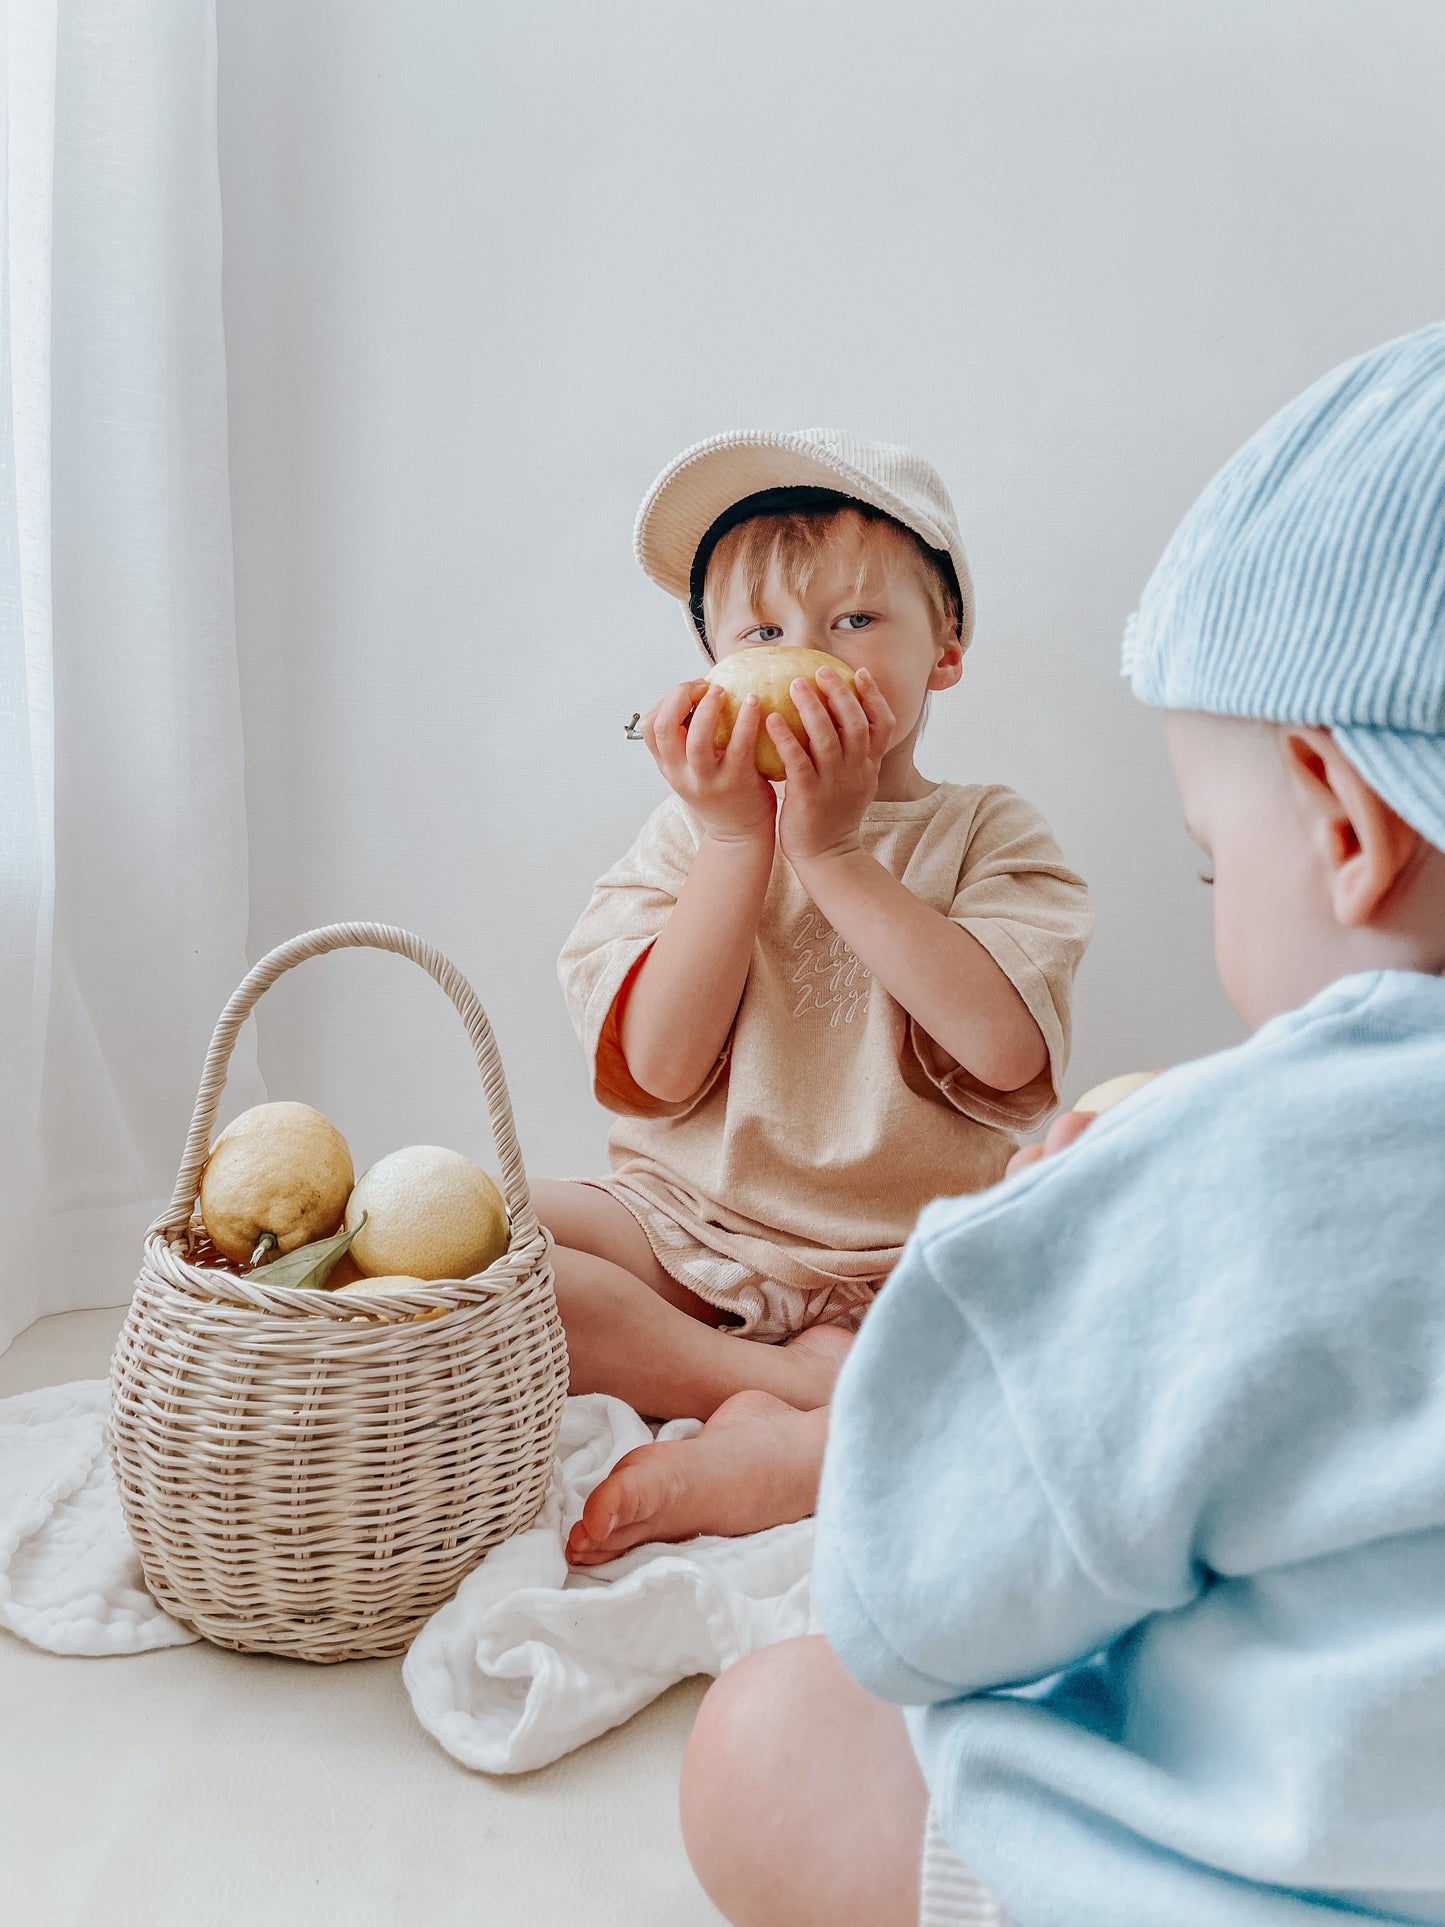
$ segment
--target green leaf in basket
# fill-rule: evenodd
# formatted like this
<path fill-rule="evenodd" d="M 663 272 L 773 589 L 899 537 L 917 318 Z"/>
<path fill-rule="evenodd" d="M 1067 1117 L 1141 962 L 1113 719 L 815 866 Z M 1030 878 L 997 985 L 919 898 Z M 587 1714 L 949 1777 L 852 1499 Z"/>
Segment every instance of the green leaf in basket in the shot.
<path fill-rule="evenodd" d="M 261 1276 L 266 1284 L 290 1288 L 324 1288 L 332 1271 L 367 1221 L 364 1211 L 352 1229 L 298 1248 L 257 1268 L 252 1275 Z"/>

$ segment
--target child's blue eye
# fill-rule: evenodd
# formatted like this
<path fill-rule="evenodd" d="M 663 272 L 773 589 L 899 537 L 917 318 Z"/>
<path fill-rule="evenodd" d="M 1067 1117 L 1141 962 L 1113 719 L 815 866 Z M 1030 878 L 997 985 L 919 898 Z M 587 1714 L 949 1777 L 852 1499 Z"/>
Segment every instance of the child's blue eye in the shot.
<path fill-rule="evenodd" d="M 861 629 L 871 625 L 874 619 L 871 615 L 860 612 L 853 612 L 841 618 L 842 626 L 855 630 Z"/>
<path fill-rule="evenodd" d="M 760 624 L 748 633 L 749 637 L 755 638 L 761 642 L 768 643 L 774 642 L 781 638 L 783 631 L 779 625 Z"/>

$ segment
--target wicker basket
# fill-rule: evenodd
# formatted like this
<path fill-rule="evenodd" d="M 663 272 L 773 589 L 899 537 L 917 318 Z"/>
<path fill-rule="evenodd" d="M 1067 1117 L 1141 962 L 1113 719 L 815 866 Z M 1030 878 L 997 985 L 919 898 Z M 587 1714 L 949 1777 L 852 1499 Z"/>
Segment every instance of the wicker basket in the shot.
<path fill-rule="evenodd" d="M 153 1596 L 181 1623 L 221 1646 L 326 1661 L 399 1654 L 489 1548 L 533 1522 L 548 1487 L 567 1384 L 566 1346 L 553 1297 L 549 1242 L 534 1213 L 501 1065 L 487 1018 L 471 986 L 441 953 L 403 930 L 365 923 L 326 926 L 281 945 L 253 968 L 224 1009 L 211 1042 L 171 1205 L 148 1231 L 138 1283 L 111 1364 L 110 1446 L 125 1516 Z M 193 1210 L 226 1069 L 238 1031 L 260 996 L 282 973 L 308 958 L 356 945 L 392 950 L 424 967 L 451 997 L 471 1036 L 488 1104 L 511 1226 L 510 1250 L 483 1274 L 382 1296 L 266 1286 L 264 1269 L 243 1277 L 197 1264 L 200 1227 Z"/>

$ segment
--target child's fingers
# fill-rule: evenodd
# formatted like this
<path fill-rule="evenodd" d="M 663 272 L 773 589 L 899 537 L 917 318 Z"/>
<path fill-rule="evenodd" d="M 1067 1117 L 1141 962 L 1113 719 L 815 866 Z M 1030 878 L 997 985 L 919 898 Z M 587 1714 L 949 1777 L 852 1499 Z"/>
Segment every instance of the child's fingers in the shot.
<path fill-rule="evenodd" d="M 642 720 L 642 734 L 663 773 L 671 778 L 682 757 L 689 699 L 683 684 L 670 691 Z"/>
<path fill-rule="evenodd" d="M 700 680 L 677 684 L 657 707 L 653 729 L 654 755 L 660 769 L 669 784 L 675 787 L 685 778 L 690 720 L 699 697 L 708 687 Z"/>
<path fill-rule="evenodd" d="M 660 767 L 665 769 L 669 750 L 665 749 L 658 733 L 658 726 L 662 715 L 663 705 L 659 704 L 640 718 L 638 731 L 653 757 Z"/>
<path fill-rule="evenodd" d="M 1043 1148 L 1046 1154 L 1051 1155 L 1067 1148 L 1080 1137 L 1093 1121 L 1093 1114 L 1070 1111 L 1062 1114 L 1055 1118 L 1045 1136 Z"/>
<path fill-rule="evenodd" d="M 855 679 L 855 691 L 858 702 L 868 721 L 870 754 L 880 759 L 891 743 L 896 727 L 896 717 L 869 669 L 865 667 L 859 670 Z"/>
<path fill-rule="evenodd" d="M 741 704 L 722 759 L 730 774 L 737 775 L 746 769 L 755 767 L 756 744 L 762 722 L 761 704 L 755 694 L 749 693 Z"/>
<path fill-rule="evenodd" d="M 679 741 L 685 735 L 688 718 L 697 700 L 698 684 L 685 682 L 673 687 L 643 722 L 652 721 L 655 735 L 660 742 L 669 739 Z"/>
<path fill-rule="evenodd" d="M 1011 1176 L 1046 1158 L 1066 1149 L 1080 1137 L 1093 1121 L 1093 1113 L 1065 1112 L 1055 1118 L 1042 1142 L 1023 1147 L 1012 1156 L 1006 1165 L 1005 1176 Z"/>
<path fill-rule="evenodd" d="M 688 766 L 696 775 L 706 775 L 715 771 L 720 757 L 715 739 L 723 703 L 723 692 L 717 685 L 710 685 L 705 690 L 692 713 L 686 732 L 685 753 Z"/>
<path fill-rule="evenodd" d="M 783 718 L 775 713 L 770 713 L 766 718 L 765 726 L 769 737 L 777 750 L 785 771 L 785 779 L 791 782 L 814 774 L 814 766 L 810 757 Z"/>
<path fill-rule="evenodd" d="M 837 730 L 845 759 L 855 760 L 868 751 L 870 739 L 870 723 L 867 715 L 853 690 L 838 672 L 825 665 L 818 672 L 818 686 Z"/>
<path fill-rule="evenodd" d="M 793 680 L 789 692 L 795 704 L 807 735 L 814 762 L 819 769 L 837 762 L 842 755 L 842 744 L 835 721 L 818 690 L 809 680 L 800 677 Z"/>
<path fill-rule="evenodd" d="M 678 685 L 674 693 L 680 702 L 681 722 L 684 733 L 688 730 L 693 717 L 703 701 L 712 694 L 721 702 L 721 692 L 704 678 L 687 680 Z"/>

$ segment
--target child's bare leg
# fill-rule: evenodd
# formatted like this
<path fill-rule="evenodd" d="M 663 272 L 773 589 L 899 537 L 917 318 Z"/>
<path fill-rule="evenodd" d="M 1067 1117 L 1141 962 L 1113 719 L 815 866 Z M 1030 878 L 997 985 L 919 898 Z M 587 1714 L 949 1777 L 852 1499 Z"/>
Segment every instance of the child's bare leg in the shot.
<path fill-rule="evenodd" d="M 662 1271 L 629 1211 L 605 1193 L 582 1185 L 538 1183 L 534 1188 L 539 1217 L 553 1233 L 556 1297 L 568 1342 L 571 1393 L 605 1392 L 624 1399 L 650 1418 L 709 1417 L 728 1399 L 742 1391 L 765 1391 L 791 1407 L 810 1408 L 827 1402 L 850 1337 L 831 1328 L 807 1332 L 784 1347 L 731 1338 L 710 1322 L 717 1314 Z M 581 1249 L 568 1244 L 571 1238 L 588 1240 Z"/>
<path fill-rule="evenodd" d="M 551 1233 L 557 1246 L 594 1255 L 625 1269 L 660 1296 L 705 1324 L 722 1325 L 727 1316 L 677 1282 L 659 1263 L 645 1234 L 631 1212 L 606 1190 L 578 1181 L 538 1180 L 530 1186 L 538 1219 Z"/>
<path fill-rule="evenodd" d="M 557 1247 L 553 1257 L 557 1303 L 567 1337 L 571 1393 L 604 1392 L 625 1400 L 643 1414 L 652 1418 L 709 1417 L 727 1400 L 743 1390 L 767 1390 L 791 1408 L 826 1404 L 850 1338 L 843 1332 L 814 1330 L 787 1345 L 775 1346 L 732 1337 L 677 1308 L 625 1270 L 593 1255 Z"/>
<path fill-rule="evenodd" d="M 827 1406 L 801 1411 L 763 1392 L 743 1392 L 723 1403 L 695 1439 L 648 1444 L 625 1455 L 591 1493 L 566 1545 L 568 1561 L 577 1566 L 600 1565 L 643 1542 L 684 1540 L 702 1533 L 734 1536 L 806 1518 L 815 1510 L 828 1424 Z"/>
<path fill-rule="evenodd" d="M 898 1708 L 875 1699 L 853 1681 L 821 1636 L 766 1647 L 728 1670 L 710 1689 L 698 1714 L 682 1767 L 680 1806 L 685 1845 L 699 1880 L 728 1922 L 741 1927 L 916 1927 L 927 1792 Z"/>

